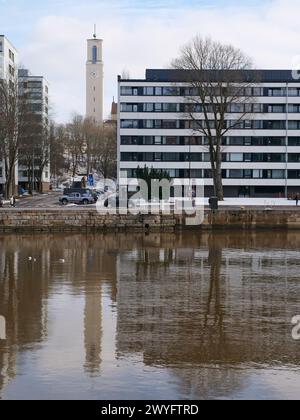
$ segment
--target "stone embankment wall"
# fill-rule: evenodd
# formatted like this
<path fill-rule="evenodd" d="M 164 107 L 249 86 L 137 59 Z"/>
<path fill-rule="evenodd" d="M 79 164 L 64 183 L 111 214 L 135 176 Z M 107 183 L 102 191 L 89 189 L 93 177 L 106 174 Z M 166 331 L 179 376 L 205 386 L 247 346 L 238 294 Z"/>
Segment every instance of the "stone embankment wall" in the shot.
<path fill-rule="evenodd" d="M 258 209 L 244 210 L 228 210 L 224 209 L 216 212 L 205 211 L 204 222 L 199 226 L 186 226 L 185 217 L 176 215 L 114 215 L 100 214 L 93 210 L 77 209 L 51 209 L 47 210 L 39 209 L 34 210 L 26 209 L 0 209 L 0 232 L 70 232 L 74 231 L 79 232 L 112 231 L 157 231 L 168 232 L 183 229 L 262 229 L 300 229 L 300 211 L 294 210 L 262 210 Z"/>

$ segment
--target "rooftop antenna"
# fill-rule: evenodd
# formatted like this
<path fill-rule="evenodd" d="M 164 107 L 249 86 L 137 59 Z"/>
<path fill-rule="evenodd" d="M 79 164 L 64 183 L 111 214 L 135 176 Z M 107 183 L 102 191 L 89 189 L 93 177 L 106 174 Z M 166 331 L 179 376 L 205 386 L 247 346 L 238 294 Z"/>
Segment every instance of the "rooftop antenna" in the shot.
<path fill-rule="evenodd" d="M 97 38 L 96 31 L 96 24 L 94 24 L 94 35 L 93 36 L 95 40 Z"/>

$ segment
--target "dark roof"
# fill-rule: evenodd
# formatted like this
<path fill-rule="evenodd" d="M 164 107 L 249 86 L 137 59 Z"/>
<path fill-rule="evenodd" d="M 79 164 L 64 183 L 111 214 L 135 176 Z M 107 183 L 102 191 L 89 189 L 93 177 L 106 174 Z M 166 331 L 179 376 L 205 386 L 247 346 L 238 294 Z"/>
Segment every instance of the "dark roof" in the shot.
<path fill-rule="evenodd" d="M 198 80 L 199 76 L 199 72 L 187 70 L 167 69 L 146 69 L 146 81 L 151 82 L 185 82 L 193 80 Z M 294 79 L 292 70 L 244 70 L 242 73 L 245 82 L 256 81 L 263 83 L 282 83 L 287 82 L 291 83 L 300 81 Z M 241 72 L 233 70 L 223 71 L 213 71 L 207 70 L 202 73 L 204 78 L 212 82 L 223 80 L 229 80 L 233 82 L 239 80 L 240 82 Z"/>

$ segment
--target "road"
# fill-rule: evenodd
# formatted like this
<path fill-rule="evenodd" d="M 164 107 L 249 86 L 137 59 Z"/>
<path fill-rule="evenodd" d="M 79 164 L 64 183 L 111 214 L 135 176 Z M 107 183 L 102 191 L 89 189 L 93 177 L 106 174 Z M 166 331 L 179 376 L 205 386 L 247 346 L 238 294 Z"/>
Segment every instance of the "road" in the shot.
<path fill-rule="evenodd" d="M 17 208 L 55 208 L 59 207 L 59 198 L 61 195 L 61 193 L 48 193 L 50 194 L 36 195 L 32 197 L 25 197 L 21 199 L 17 200 L 16 207 Z"/>
<path fill-rule="evenodd" d="M 27 197 L 17 200 L 16 208 L 23 209 L 50 209 L 61 208 L 62 210 L 67 209 L 78 209 L 78 207 L 83 207 L 86 209 L 95 209 L 96 205 L 80 206 L 73 205 L 63 206 L 59 205 L 59 198 L 62 194 L 58 192 L 52 192 L 52 193 L 41 195 L 36 195 L 32 197 Z M 257 200 L 251 200 L 251 199 L 246 202 L 240 202 L 235 199 L 226 199 L 225 203 L 220 204 L 220 209 L 233 210 L 239 210 L 243 208 L 247 210 L 261 209 L 265 209 L 267 208 L 275 210 L 289 210 L 300 211 L 300 206 L 296 207 L 296 203 L 293 201 L 290 202 L 284 201 L 275 202 L 278 200 L 271 200 L 271 199 L 260 202 Z M 9 204 L 5 204 L 5 208 L 9 208 Z M 208 208 L 207 203 L 204 208 Z"/>

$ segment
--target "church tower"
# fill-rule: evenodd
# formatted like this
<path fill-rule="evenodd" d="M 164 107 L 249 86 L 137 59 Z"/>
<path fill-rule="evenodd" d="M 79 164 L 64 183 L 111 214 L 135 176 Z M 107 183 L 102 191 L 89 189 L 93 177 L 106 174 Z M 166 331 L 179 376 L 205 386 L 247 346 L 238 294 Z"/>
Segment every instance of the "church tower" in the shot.
<path fill-rule="evenodd" d="M 87 39 L 87 52 L 86 75 L 86 117 L 91 118 L 97 123 L 102 124 L 103 122 L 103 81 L 104 77 L 103 66 L 103 54 L 102 50 L 103 46 L 103 40 L 97 38 L 96 31 L 96 26 L 95 31 L 93 39 Z"/>

